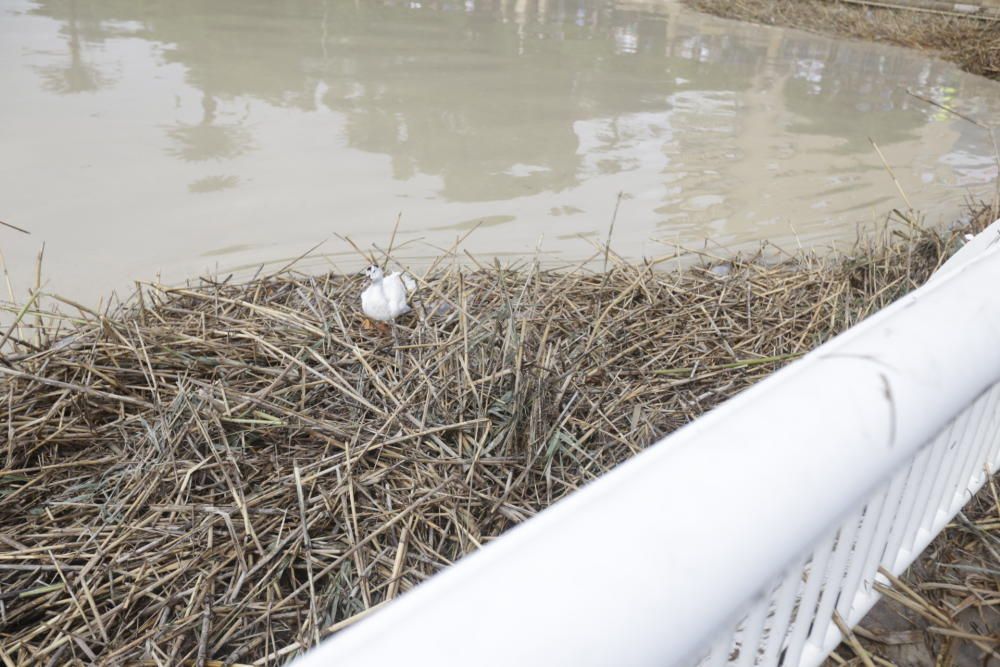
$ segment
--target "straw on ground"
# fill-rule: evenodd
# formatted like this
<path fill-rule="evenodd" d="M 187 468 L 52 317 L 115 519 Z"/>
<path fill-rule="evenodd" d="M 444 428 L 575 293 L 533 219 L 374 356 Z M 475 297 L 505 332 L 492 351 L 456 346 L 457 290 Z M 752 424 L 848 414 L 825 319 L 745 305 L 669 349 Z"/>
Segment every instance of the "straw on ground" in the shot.
<path fill-rule="evenodd" d="M 65 315 L 49 310 L 49 299 L 5 306 L 20 324 L 10 328 L 0 367 L 0 464 L 0 659 L 9 664 L 118 662 L 274 664 L 353 622 L 687 422 L 921 283 L 959 245 L 962 234 L 986 224 L 985 212 L 951 233 L 899 227 L 841 257 L 796 256 L 776 265 L 744 257 L 718 272 L 702 265 L 673 271 L 615 261 L 606 273 L 546 271 L 533 264 L 468 269 L 446 260 L 420 281 L 423 298 L 390 336 L 363 329 L 357 303 L 362 277 L 287 273 L 242 284 L 212 281 L 182 288 L 146 287 L 117 312 Z"/>

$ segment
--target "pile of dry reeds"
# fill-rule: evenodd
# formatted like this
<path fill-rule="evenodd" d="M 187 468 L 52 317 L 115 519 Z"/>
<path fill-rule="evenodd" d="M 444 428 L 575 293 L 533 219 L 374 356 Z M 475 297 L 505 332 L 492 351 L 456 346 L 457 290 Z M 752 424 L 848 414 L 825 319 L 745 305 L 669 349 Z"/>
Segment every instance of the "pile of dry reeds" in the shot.
<path fill-rule="evenodd" d="M 725 265 L 667 269 L 619 262 L 606 272 L 440 263 L 421 279 L 416 309 L 389 332 L 365 327 L 358 308 L 361 276 L 280 274 L 241 284 L 207 281 L 187 288 L 145 288 L 117 312 L 100 314 L 64 305 L 58 315 L 42 309 L 43 296 L 9 308 L 18 318 L 5 334 L 0 376 L 0 589 L 0 659 L 7 664 L 134 663 L 163 664 L 278 663 L 390 600 L 708 409 L 920 284 L 961 243 L 960 234 L 987 222 L 985 210 L 959 231 L 894 231 L 841 257 L 791 256 L 777 264 L 739 258 Z"/>
<path fill-rule="evenodd" d="M 684 0 L 693 8 L 723 17 L 850 37 L 892 43 L 907 47 L 933 51 L 954 62 L 967 71 L 992 78 L 1000 78 L 1000 21 L 973 18 L 957 13 L 917 11 L 899 7 L 898 3 L 826 0 Z"/>

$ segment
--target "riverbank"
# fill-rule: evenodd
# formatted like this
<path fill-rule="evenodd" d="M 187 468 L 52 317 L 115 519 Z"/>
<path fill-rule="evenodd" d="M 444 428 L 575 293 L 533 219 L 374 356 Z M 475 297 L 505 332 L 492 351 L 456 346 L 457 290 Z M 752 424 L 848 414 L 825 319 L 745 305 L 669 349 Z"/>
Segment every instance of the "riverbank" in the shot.
<path fill-rule="evenodd" d="M 389 333 L 365 325 L 357 303 L 364 282 L 359 275 L 302 275 L 289 271 L 238 284 L 218 279 L 183 288 L 145 287 L 115 312 L 97 313 L 47 297 L 6 308 L 21 315 L 6 340 L 0 374 L 0 410 L 9 425 L 0 436 L 0 536 L 6 551 L 0 563 L 0 658 L 12 663 L 122 662 L 275 664 L 393 598 L 684 424 L 924 282 L 962 243 L 963 235 L 983 228 L 992 218 L 984 206 L 951 230 L 921 230 L 895 217 L 879 235 L 836 257 L 797 252 L 776 263 L 747 256 L 683 269 L 627 264 L 608 251 L 608 271 L 542 270 L 528 261 L 514 266 L 458 264 L 454 255 L 443 256 L 421 279 L 415 311 Z M 1000 515 L 987 517 L 978 529 L 1000 532 Z"/>
<path fill-rule="evenodd" d="M 1000 22 L 967 17 L 957 13 L 888 8 L 876 3 L 850 3 L 826 0 L 683 0 L 692 8 L 722 17 L 776 26 L 791 27 L 814 32 L 895 44 L 928 52 L 954 62 L 968 72 L 1000 80 Z"/>

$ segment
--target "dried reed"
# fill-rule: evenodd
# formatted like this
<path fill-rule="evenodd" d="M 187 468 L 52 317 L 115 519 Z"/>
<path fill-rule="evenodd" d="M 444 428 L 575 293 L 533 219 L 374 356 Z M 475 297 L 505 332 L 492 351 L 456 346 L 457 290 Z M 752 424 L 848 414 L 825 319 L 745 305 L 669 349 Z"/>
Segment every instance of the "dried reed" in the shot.
<path fill-rule="evenodd" d="M 114 312 L 96 313 L 64 299 L 57 313 L 42 305 L 59 298 L 36 293 L 23 307 L 13 304 L 0 366 L 0 544 L 0 661 L 12 664 L 277 664 L 375 609 L 658 439 L 920 284 L 961 242 L 961 233 L 981 228 L 989 218 L 985 208 L 956 230 L 939 232 L 902 227 L 837 258 L 801 253 L 776 264 L 748 258 L 669 271 L 617 261 L 605 272 L 541 270 L 537 265 L 470 267 L 447 258 L 421 279 L 417 309 L 386 334 L 364 327 L 358 310 L 361 276 L 280 274 L 239 284 L 208 280 L 185 288 L 144 287 Z"/>
<path fill-rule="evenodd" d="M 849 2 L 834 0 L 683 0 L 695 9 L 724 17 L 896 44 L 907 47 L 933 51 L 954 62 L 967 71 L 996 79 L 1000 77 L 1000 24 L 995 20 L 979 20 L 953 13 L 913 11 L 883 7 L 879 3 Z"/>

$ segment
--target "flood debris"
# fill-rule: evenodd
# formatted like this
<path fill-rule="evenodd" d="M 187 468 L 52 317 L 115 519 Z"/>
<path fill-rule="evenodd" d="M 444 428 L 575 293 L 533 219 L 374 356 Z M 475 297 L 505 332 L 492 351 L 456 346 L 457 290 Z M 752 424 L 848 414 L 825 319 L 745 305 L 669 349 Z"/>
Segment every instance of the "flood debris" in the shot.
<path fill-rule="evenodd" d="M 982 206 L 951 230 L 920 230 L 897 221 L 846 253 L 825 256 L 799 251 L 769 263 L 756 256 L 727 258 L 724 273 L 713 258 L 684 268 L 625 263 L 608 250 L 608 271 L 547 270 L 529 261 L 511 266 L 473 264 L 445 256 L 420 278 L 412 310 L 385 333 L 363 327 L 358 297 L 365 283 L 359 274 L 302 275 L 291 270 L 242 283 L 209 279 L 184 287 L 143 286 L 126 304 L 102 313 L 37 292 L 27 305 L 5 304 L 12 317 L 0 365 L 0 585 L 0 659 L 8 664 L 278 664 L 365 615 L 763 377 L 918 286 L 972 233 L 989 223 L 988 209 Z M 976 530 L 1000 532 L 996 517 L 976 523 Z M 998 595 L 977 578 L 976 596 Z"/>
<path fill-rule="evenodd" d="M 1000 21 L 995 17 L 976 17 L 957 12 L 925 11 L 918 5 L 906 7 L 906 2 L 891 3 L 832 0 L 684 0 L 691 8 L 724 17 L 770 25 L 796 28 L 815 32 L 884 42 L 931 52 L 955 63 L 968 72 L 1000 80 Z"/>

